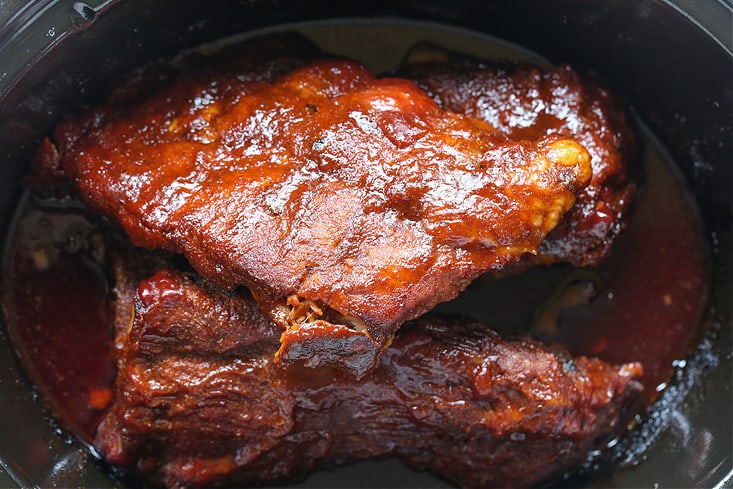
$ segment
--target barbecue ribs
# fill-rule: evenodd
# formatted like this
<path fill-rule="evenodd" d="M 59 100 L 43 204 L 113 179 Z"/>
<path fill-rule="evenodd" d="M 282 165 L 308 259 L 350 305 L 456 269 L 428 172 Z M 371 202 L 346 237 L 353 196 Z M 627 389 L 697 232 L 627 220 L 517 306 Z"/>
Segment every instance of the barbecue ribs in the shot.
<path fill-rule="evenodd" d="M 534 485 L 583 461 L 590 449 L 620 426 L 620 414 L 639 391 L 640 364 L 613 366 L 589 357 L 570 358 L 529 340 L 506 342 L 482 325 L 427 316 L 403 326 L 375 369 L 359 381 L 332 367 L 278 369 L 271 354 L 279 346 L 279 329 L 262 314 L 253 300 L 163 268 L 130 291 L 128 279 L 118 283 L 118 295 L 125 296 L 124 304 L 134 304 L 134 312 L 118 310 L 119 331 L 124 333 L 115 398 L 98 431 L 94 444 L 110 463 L 135 470 L 170 487 L 209 486 L 218 482 L 243 483 L 287 480 L 304 475 L 313 468 L 388 455 L 470 487 L 521 487 Z"/>
<path fill-rule="evenodd" d="M 589 184 L 580 194 L 575 204 L 540 246 L 538 255 L 526 256 L 528 262 L 541 263 L 568 262 L 576 266 L 596 265 L 610 253 L 613 241 L 626 224 L 636 186 L 628 173 L 639 173 L 633 164 L 636 156 L 636 138 L 622 104 L 593 77 L 579 74 L 566 64 L 553 69 L 504 61 L 474 61 L 429 45 L 415 47 L 408 55 L 399 74 L 412 79 L 444 108 L 481 119 L 512 140 L 535 139 L 551 134 L 558 134 L 578 140 L 590 152 L 593 176 Z"/>
<path fill-rule="evenodd" d="M 536 251 L 591 178 L 590 154 L 575 140 L 548 134 L 534 140 L 509 141 L 482 121 L 442 109 L 411 81 L 391 78 L 377 79 L 360 64 L 344 59 L 300 60 L 291 56 L 264 64 L 240 62 L 241 72 L 210 68 L 174 75 L 168 83 L 157 79 L 152 88 L 136 80 L 105 104 L 61 125 L 56 132 L 57 146 L 46 141 L 39 158 L 44 167 L 69 179 L 89 206 L 118 221 L 136 245 L 182 253 L 202 276 L 226 289 L 245 284 L 268 315 L 284 330 L 277 360 L 279 366 L 336 364 L 359 377 L 372 368 L 401 324 L 456 296 L 470 281 L 486 271 L 499 270 Z"/>

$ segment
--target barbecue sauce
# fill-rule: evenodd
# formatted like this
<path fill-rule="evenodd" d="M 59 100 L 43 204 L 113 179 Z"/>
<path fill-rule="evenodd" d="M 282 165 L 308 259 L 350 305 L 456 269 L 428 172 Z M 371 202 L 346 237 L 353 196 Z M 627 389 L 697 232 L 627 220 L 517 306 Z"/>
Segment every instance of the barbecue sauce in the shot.
<path fill-rule="evenodd" d="M 618 363 L 639 361 L 644 364 L 647 400 L 651 400 L 669 379 L 675 359 L 685 359 L 699 336 L 706 299 L 708 278 L 706 247 L 696 209 L 667 156 L 650 134 L 644 134 L 645 150 L 641 162 L 647 177 L 638 195 L 631 223 L 616 243 L 612 256 L 598 267 L 577 269 L 561 265 L 534 268 L 520 275 L 480 278 L 455 300 L 437 307 L 439 311 L 469 315 L 508 335 L 531 335 L 566 346 L 573 354 L 587 354 Z M 14 226 L 9 235 L 4 266 L 3 302 L 9 329 L 22 364 L 54 416 L 83 441 L 90 441 L 106 405 L 110 402 L 115 371 L 112 357 L 111 292 L 113 285 L 107 279 L 104 248 L 95 222 L 78 204 L 62 199 L 39 199 L 27 196 L 19 206 Z M 468 42 L 503 57 L 529 58 L 526 52 L 474 36 Z M 336 47 L 347 30 L 316 28 L 309 32 L 330 51 L 329 41 Z M 377 72 L 386 67 L 370 65 Z"/>
<path fill-rule="evenodd" d="M 675 360 L 685 358 L 697 338 L 707 290 L 706 254 L 696 211 L 682 185 L 652 140 L 648 139 L 644 161 L 648 181 L 639 196 L 630 226 L 616 242 L 613 255 L 598 267 L 579 269 L 562 266 L 533 269 L 523 274 L 501 278 L 483 277 L 454 301 L 439 306 L 437 310 L 472 316 L 507 335 L 529 334 L 564 345 L 574 354 L 595 356 L 617 363 L 638 361 L 644 363 L 644 382 L 649 400 L 665 385 Z M 110 398 L 113 376 L 110 284 L 104 270 L 104 248 L 97 229 L 79 207 L 63 205 L 57 201 L 28 198 L 20 208 L 6 260 L 7 285 L 4 298 L 11 333 L 20 357 L 33 383 L 66 425 L 89 441 Z"/>
<path fill-rule="evenodd" d="M 33 383 L 65 426 L 88 440 L 94 432 L 104 410 L 110 402 L 115 371 L 112 360 L 111 313 L 109 307 L 109 287 L 103 267 L 103 246 L 94 227 L 78 209 L 55 200 L 42 202 L 27 197 L 17 220 L 6 262 L 7 285 L 4 300 L 11 335 L 21 361 Z"/>

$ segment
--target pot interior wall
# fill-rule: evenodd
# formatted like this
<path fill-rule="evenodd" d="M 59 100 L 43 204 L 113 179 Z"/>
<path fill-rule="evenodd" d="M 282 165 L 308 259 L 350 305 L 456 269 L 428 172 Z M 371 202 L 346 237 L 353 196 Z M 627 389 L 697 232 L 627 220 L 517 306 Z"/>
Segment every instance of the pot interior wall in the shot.
<path fill-rule="evenodd" d="M 710 240 L 712 284 L 709 324 L 718 331 L 709 338 L 714 353 L 705 362 L 706 373 L 679 406 L 670 407 L 678 411 L 637 468 L 608 475 L 621 487 L 714 485 L 731 473 L 731 301 L 731 248 L 733 143 L 731 93 L 733 65 L 729 44 L 708 34 L 670 4 L 653 0 L 604 2 L 558 1 L 479 2 L 466 0 L 333 2 L 304 0 L 221 2 L 128 0 L 86 5 L 80 2 L 41 2 L 46 8 L 27 19 L 26 28 L 5 34 L 5 63 L 21 68 L 0 79 L 0 156 L 0 228 L 5 234 L 22 189 L 20 181 L 40 139 L 65 115 L 105 93 L 120 76 L 145 61 L 224 36 L 279 23 L 337 17 L 393 17 L 445 22 L 502 38 L 544 55 L 552 62 L 565 62 L 599 73 L 615 91 L 624 95 L 669 151 L 697 199 Z M 6 469 L 19 481 L 47 486 L 112 486 L 104 468 L 86 457 L 76 444 L 62 437 L 51 436 L 54 430 L 19 370 L 7 337 L 1 336 L 0 393 L 3 397 L 0 454 Z M 391 469 L 391 461 L 349 468 L 324 483 L 344 485 L 344 481 L 370 480 L 379 485 L 415 485 L 415 480 L 374 480 Z M 37 37 L 45 40 L 38 53 L 6 48 Z M 718 2 L 710 2 L 711 8 L 720 9 Z M 683 447 L 696 446 L 694 453 Z"/>

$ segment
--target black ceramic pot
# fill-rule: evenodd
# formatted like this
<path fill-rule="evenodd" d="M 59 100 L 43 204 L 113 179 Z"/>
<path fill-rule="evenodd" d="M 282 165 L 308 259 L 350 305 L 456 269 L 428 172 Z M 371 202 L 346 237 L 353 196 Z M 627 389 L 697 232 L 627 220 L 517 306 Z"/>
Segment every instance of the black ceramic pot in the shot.
<path fill-rule="evenodd" d="M 557 62 L 565 62 L 599 73 L 615 91 L 622 93 L 675 160 L 701 211 L 711 262 L 711 290 L 704 323 L 705 358 L 696 363 L 694 375 L 678 371 L 672 402 L 655 407 L 645 422 L 653 432 L 631 461 L 590 477 L 567 481 L 571 485 L 633 487 L 730 487 L 733 470 L 733 398 L 731 392 L 731 313 L 733 189 L 733 103 L 730 96 L 733 85 L 733 6 L 728 1 L 632 0 L 590 2 L 578 0 L 539 1 L 411 0 L 332 2 L 324 0 L 248 0 L 211 2 L 172 0 L 93 0 L 86 2 L 54 0 L 0 2 L 0 233 L 5 237 L 22 191 L 21 179 L 38 144 L 54 124 L 85 101 L 94 101 L 123 74 L 142 63 L 210 40 L 276 24 L 338 18 L 384 19 L 397 26 L 402 20 L 436 22 L 469 29 L 510 41 Z M 107 471 L 88 451 L 52 423 L 21 369 L 11 341 L 0 325 L 0 467 L 0 486 L 113 487 Z M 400 487 L 433 485 L 435 480 L 390 461 L 361 463 L 333 473 L 320 473 L 303 484 L 309 487 L 395 486 Z"/>

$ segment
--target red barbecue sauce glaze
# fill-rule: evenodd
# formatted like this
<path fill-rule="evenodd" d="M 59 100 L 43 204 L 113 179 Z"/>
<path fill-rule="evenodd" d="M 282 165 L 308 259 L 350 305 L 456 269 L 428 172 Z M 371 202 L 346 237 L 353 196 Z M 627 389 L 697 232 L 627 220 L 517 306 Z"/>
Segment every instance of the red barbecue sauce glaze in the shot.
<path fill-rule="evenodd" d="M 647 400 L 652 400 L 671 374 L 674 360 L 685 358 L 699 337 L 707 293 L 708 271 L 706 248 L 696 210 L 675 174 L 654 149 L 645 155 L 646 185 L 639 197 L 631 224 L 615 244 L 613 255 L 599 267 L 580 274 L 593 276 L 594 292 L 590 301 L 567 305 L 566 299 L 559 300 L 552 332 L 544 338 L 563 344 L 574 353 L 596 356 L 615 362 L 641 361 L 644 365 Z M 58 419 L 85 442 L 91 440 L 105 408 L 110 401 L 115 371 L 112 359 L 111 294 L 103 265 L 94 256 L 100 252 L 93 244 L 96 231 L 78 210 L 28 201 L 20 210 L 5 262 L 7 280 L 3 298 L 11 334 L 29 377 Z M 569 281 L 579 271 L 561 267 L 532 270 L 519 276 L 477 281 L 465 295 L 481 298 L 478 314 L 460 297 L 443 309 L 471 315 L 506 333 L 508 324 L 531 322 L 532 312 L 547 306 L 547 291 Z M 532 330 L 529 325 L 508 330 L 520 334 Z"/>

